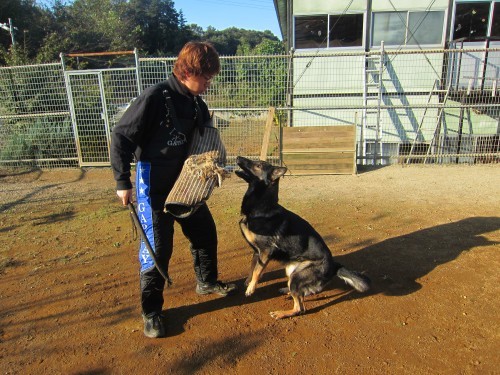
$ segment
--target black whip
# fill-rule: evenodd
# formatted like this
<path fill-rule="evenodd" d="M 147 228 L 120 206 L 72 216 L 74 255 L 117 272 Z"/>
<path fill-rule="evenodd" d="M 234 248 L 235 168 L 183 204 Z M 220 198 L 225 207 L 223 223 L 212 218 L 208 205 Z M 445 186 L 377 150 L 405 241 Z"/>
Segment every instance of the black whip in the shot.
<path fill-rule="evenodd" d="M 166 281 L 168 286 L 172 285 L 172 281 L 169 276 L 167 272 L 163 269 L 159 263 L 157 258 L 151 245 L 141 224 L 134 205 L 129 201 L 128 206 L 132 220 L 136 228 L 139 232 L 153 261 L 156 268 L 161 275 Z"/>

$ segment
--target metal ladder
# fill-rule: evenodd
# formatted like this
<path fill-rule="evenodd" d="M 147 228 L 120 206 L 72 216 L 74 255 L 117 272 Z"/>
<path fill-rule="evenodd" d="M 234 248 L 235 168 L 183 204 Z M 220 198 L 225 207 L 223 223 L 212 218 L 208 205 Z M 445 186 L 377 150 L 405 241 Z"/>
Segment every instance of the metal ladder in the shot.
<path fill-rule="evenodd" d="M 363 84 L 364 87 L 363 92 L 363 125 L 362 130 L 363 132 L 361 137 L 362 143 L 363 154 L 365 158 L 364 164 L 368 164 L 370 158 L 375 166 L 382 156 L 382 149 L 380 124 L 382 97 L 383 86 L 382 83 L 382 78 L 384 67 L 384 44 L 382 41 L 380 53 L 375 55 L 365 54 L 365 68 Z M 373 145 L 370 151 L 368 145 Z"/>
<path fill-rule="evenodd" d="M 411 162 L 411 156 L 412 156 L 419 138 L 419 136 L 422 140 L 424 137 L 421 130 L 422 128 L 423 123 L 429 107 L 428 106 L 433 96 L 434 92 L 439 85 L 439 81 L 440 80 L 436 79 L 430 92 L 429 93 L 424 111 L 418 127 L 415 132 L 415 136 L 412 143 L 408 154 L 406 157 L 406 164 L 410 164 Z"/>
<path fill-rule="evenodd" d="M 418 127 L 415 132 L 415 136 L 412 143 L 408 154 L 405 158 L 406 160 L 406 164 L 410 164 L 417 143 L 419 139 L 423 141 L 424 140 L 424 136 L 422 132 L 422 127 L 431 101 L 434 96 L 444 92 L 444 98 L 443 102 L 439 103 L 438 110 L 438 115 L 436 119 L 436 124 L 435 128 L 437 129 L 440 123 L 442 116 L 443 111 L 447 101 L 450 91 L 451 85 L 448 85 L 447 90 L 440 90 L 440 80 L 436 79 L 430 92 L 429 93 L 424 111 Z M 429 154 L 430 146 L 434 143 L 436 136 L 436 129 L 425 159 L 426 160 Z"/>
<path fill-rule="evenodd" d="M 443 113 L 445 109 L 447 100 L 449 96 L 451 87 L 451 82 L 447 87 L 443 101 L 440 103 L 434 133 L 425 157 L 423 163 L 426 164 L 428 159 L 430 157 L 432 150 L 437 149 L 438 154 L 442 145 L 438 145 L 439 139 L 441 133 L 442 121 Z"/>

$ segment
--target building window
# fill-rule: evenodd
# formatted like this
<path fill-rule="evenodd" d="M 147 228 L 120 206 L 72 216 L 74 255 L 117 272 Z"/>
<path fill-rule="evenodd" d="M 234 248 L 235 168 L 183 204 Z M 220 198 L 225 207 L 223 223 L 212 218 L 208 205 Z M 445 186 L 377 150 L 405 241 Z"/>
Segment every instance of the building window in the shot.
<path fill-rule="evenodd" d="M 329 47 L 353 47 L 362 46 L 363 36 L 363 14 L 348 14 L 344 15 L 329 15 L 329 26 L 330 30 L 329 35 Z"/>
<path fill-rule="evenodd" d="M 375 13 L 373 17 L 373 33 L 372 46 L 379 46 L 383 40 L 386 45 L 404 45 L 406 30 L 405 21 L 406 12 L 381 12 L 379 13 Z"/>
<path fill-rule="evenodd" d="M 295 49 L 320 48 L 357 47 L 362 46 L 363 42 L 363 14 L 345 14 L 343 15 L 330 15 L 298 16 L 295 17 Z"/>
<path fill-rule="evenodd" d="M 312 48 L 327 48 L 328 17 L 325 14 L 320 16 L 297 16 L 295 19 L 295 49 Z"/>
<path fill-rule="evenodd" d="M 411 12 L 403 11 L 405 12 L 382 12 L 374 13 L 373 18 L 372 46 L 379 46 L 383 40 L 385 45 L 409 46 L 422 45 L 438 45 L 443 42 L 444 20 L 445 11 Z"/>
<path fill-rule="evenodd" d="M 443 41 L 444 19 L 445 11 L 433 11 L 431 12 L 409 12 L 407 44 L 410 45 L 426 45 L 441 44 Z"/>
<path fill-rule="evenodd" d="M 472 3 L 456 3 L 455 16 L 453 40 L 464 38 L 466 40 L 484 40 L 488 33 L 488 26 L 490 6 L 490 2 L 476 2 Z"/>

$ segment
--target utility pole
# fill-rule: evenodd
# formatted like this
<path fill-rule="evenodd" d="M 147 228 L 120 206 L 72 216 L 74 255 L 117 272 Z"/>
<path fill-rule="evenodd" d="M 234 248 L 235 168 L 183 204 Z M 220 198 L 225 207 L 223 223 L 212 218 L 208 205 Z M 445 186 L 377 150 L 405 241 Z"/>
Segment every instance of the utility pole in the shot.
<path fill-rule="evenodd" d="M 11 36 L 12 46 L 15 46 L 15 43 L 14 30 L 17 30 L 17 27 L 15 27 L 14 28 L 13 23 L 11 18 L 8 19 L 8 24 L 4 23 L 0 23 L 0 27 L 5 30 L 9 32 Z"/>

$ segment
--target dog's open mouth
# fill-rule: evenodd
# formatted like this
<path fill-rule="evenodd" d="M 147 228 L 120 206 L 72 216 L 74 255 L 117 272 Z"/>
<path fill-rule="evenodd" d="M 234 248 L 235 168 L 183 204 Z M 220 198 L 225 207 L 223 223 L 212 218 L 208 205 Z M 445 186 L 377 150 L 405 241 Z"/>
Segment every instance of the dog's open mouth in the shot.
<path fill-rule="evenodd" d="M 247 164 L 251 161 L 248 159 L 244 158 L 240 156 L 239 155 L 236 159 L 236 164 L 242 169 L 240 170 L 236 170 L 235 173 L 238 177 L 245 179 L 249 178 L 253 175 L 249 169 L 248 170 Z"/>
<path fill-rule="evenodd" d="M 250 177 L 250 175 L 243 170 L 236 170 L 235 173 L 238 177 L 245 179 Z"/>

